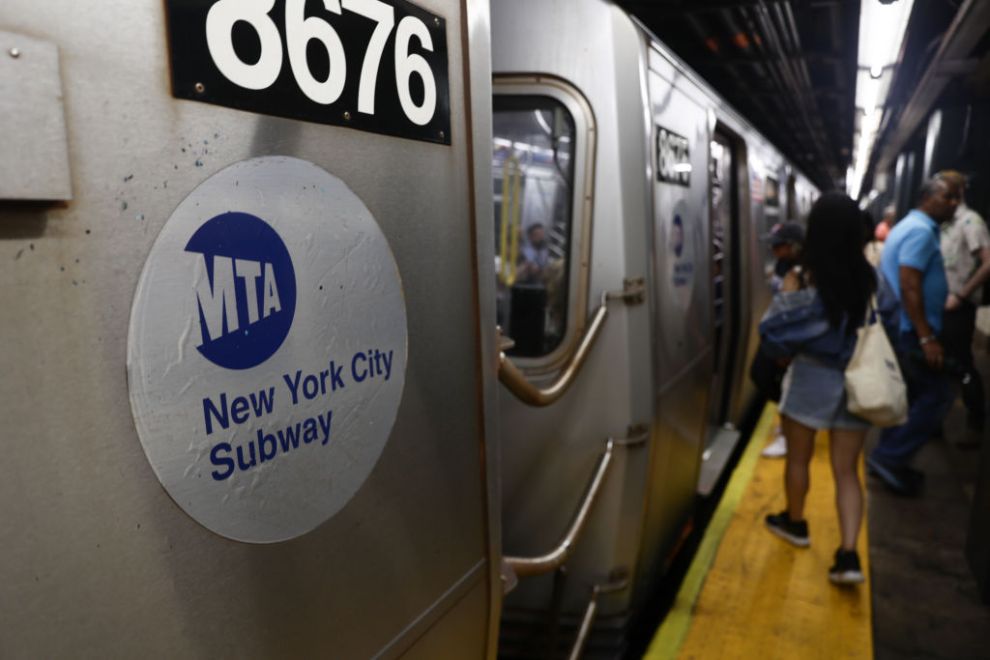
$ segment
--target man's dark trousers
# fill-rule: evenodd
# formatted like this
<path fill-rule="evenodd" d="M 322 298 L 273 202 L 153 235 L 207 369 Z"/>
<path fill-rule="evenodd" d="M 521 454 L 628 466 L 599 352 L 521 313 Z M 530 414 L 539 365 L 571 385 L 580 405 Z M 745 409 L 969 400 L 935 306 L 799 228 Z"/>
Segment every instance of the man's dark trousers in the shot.
<path fill-rule="evenodd" d="M 909 410 L 907 422 L 903 425 L 884 429 L 877 445 L 870 455 L 871 461 L 892 469 L 906 467 L 920 447 L 939 430 L 954 398 L 951 382 L 945 371 L 934 371 L 924 362 L 922 349 L 914 332 L 902 333 L 898 343 L 898 357 L 908 390 Z"/>
<path fill-rule="evenodd" d="M 945 311 L 943 323 L 944 346 L 948 362 L 947 368 L 960 382 L 963 401 L 968 412 L 968 423 L 975 428 L 982 428 L 985 420 L 985 397 L 983 384 L 979 371 L 975 368 L 972 347 L 977 307 L 965 299 L 959 308 Z"/>

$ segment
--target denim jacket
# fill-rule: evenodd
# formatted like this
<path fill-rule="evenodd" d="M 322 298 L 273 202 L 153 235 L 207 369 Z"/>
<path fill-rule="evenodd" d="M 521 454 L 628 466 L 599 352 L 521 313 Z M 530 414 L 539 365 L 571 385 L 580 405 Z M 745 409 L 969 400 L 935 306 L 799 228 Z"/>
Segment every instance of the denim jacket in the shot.
<path fill-rule="evenodd" d="M 838 327 L 832 327 L 827 318 L 823 301 L 814 286 L 792 292 L 780 292 L 775 295 L 759 326 L 762 346 L 767 355 L 772 358 L 791 358 L 799 354 L 805 354 L 819 361 L 844 370 L 854 351 L 857 336 L 855 332 L 846 332 L 849 321 L 845 316 Z M 877 270 L 877 308 L 891 343 L 896 345 L 897 331 L 900 306 L 895 295 L 881 273 Z"/>

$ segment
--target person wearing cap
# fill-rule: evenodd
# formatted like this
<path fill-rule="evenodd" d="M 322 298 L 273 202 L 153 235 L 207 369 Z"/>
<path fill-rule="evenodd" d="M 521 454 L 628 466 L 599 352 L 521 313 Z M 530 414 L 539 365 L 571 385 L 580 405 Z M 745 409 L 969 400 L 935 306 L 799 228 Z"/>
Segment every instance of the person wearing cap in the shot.
<path fill-rule="evenodd" d="M 983 285 L 990 277 L 990 234 L 982 217 L 966 205 L 964 195 L 967 180 L 959 171 L 945 170 L 936 176 L 957 185 L 960 191 L 960 201 L 952 219 L 941 227 L 940 246 L 950 293 L 945 305 L 943 335 L 947 357 L 955 362 L 954 374 L 961 384 L 962 399 L 967 411 L 967 427 L 971 431 L 981 435 L 985 426 L 985 399 L 983 383 L 979 371 L 974 365 L 972 346 L 977 308 L 981 302 Z"/>
<path fill-rule="evenodd" d="M 770 282 L 770 286 L 773 293 L 779 292 L 786 276 L 797 266 L 804 241 L 804 230 L 799 224 L 792 222 L 775 224 L 767 236 L 773 256 L 776 260 Z"/>
<path fill-rule="evenodd" d="M 795 268 L 798 264 L 804 241 L 804 229 L 798 224 L 791 221 L 774 225 L 767 236 L 771 251 L 776 260 L 770 280 L 770 287 L 773 294 L 780 292 L 787 277 Z M 762 450 L 761 455 L 767 458 L 784 458 L 787 453 L 786 438 L 778 424 L 775 431 L 774 440 Z"/>

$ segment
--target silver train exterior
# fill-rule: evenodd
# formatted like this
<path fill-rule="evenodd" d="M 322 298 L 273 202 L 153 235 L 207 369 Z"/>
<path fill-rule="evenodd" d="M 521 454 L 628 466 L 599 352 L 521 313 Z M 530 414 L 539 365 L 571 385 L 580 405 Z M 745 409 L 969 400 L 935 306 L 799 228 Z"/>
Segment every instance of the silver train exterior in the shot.
<path fill-rule="evenodd" d="M 9 657 L 113 656 L 254 657 L 290 656 L 463 658 L 496 655 L 501 619 L 508 630 L 554 608 L 552 567 L 566 559 L 568 580 L 556 592 L 565 623 L 587 613 L 590 594 L 598 597 L 598 629 L 622 629 L 679 543 L 705 470 L 715 475 L 751 396 L 742 371 L 755 343 L 754 327 L 766 299 L 764 231 L 777 220 L 802 217 L 816 191 L 781 155 L 637 24 L 616 7 L 596 0 L 540 1 L 416 0 L 446 36 L 449 134 L 438 143 L 349 128 L 353 108 L 331 107 L 338 121 L 323 123 L 205 103 L 175 92 L 170 77 L 183 44 L 170 43 L 166 12 L 171 5 L 253 7 L 255 21 L 301 3 L 285 1 L 47 3 L 10 0 L 0 5 L 0 301 L 0 411 L 6 447 L 0 469 L 0 656 Z M 231 168 L 283 156 L 305 161 L 337 179 L 366 206 L 394 255 L 406 310 L 408 360 L 401 402 L 375 467 L 341 510 L 311 531 L 281 542 L 247 544 L 215 533 L 185 513 L 147 458 L 129 400 L 129 323 L 141 297 L 142 270 L 181 209 Z M 525 283 L 517 262 L 543 205 L 553 257 L 545 264 L 555 286 Z M 599 476 L 587 520 L 564 552 L 538 557 L 559 542 L 593 475 Z M 328 35 L 318 22 L 338 19 L 311 6 L 302 42 Z M 270 178 L 253 191 L 291 199 L 296 181 Z M 325 1 L 334 14 L 374 6 L 374 0 Z M 178 351 L 180 368 L 206 370 L 194 351 Z M 522 116 L 541 125 L 543 142 L 527 142 Z M 283 352 L 312 350 L 289 335 Z M 523 404 L 512 391 L 546 406 Z"/>
<path fill-rule="evenodd" d="M 490 38 L 487 1 L 416 0 L 415 6 L 437 17 L 433 34 L 445 29 L 449 104 L 449 145 L 195 102 L 172 94 L 170 55 L 189 54 L 189 43 L 169 43 L 167 7 L 205 8 L 218 3 L 104 0 L 97 2 L 6 0 L 0 4 L 0 307 L 0 416 L 4 448 L 0 477 L 0 657 L 481 657 L 494 654 L 499 597 L 497 517 L 490 408 L 495 388 L 494 345 L 495 323 L 480 323 L 478 309 L 493 309 L 490 241 L 477 242 L 476 230 L 491 225 L 490 175 Z M 387 444 L 366 482 L 336 515 L 307 534 L 279 543 L 243 543 L 215 534 L 189 517 L 165 492 L 142 449 L 129 402 L 127 329 L 143 266 L 169 219 L 204 182 L 249 158 L 286 156 L 305 161 L 336 177 L 368 208 L 393 252 L 405 301 L 408 344 L 404 391 Z M 344 1 L 344 16 L 309 2 L 302 44 L 308 39 L 332 40 L 324 26 L 339 20 L 370 21 L 345 14 L 383 3 Z M 249 11 L 267 40 L 280 38 L 269 20 L 299 3 L 222 1 L 226 11 Z M 260 186 L 274 186 L 288 216 L 299 217 L 297 181 L 268 178 Z M 315 292 L 299 290 L 295 325 L 277 357 L 313 349 L 295 340 L 304 304 Z M 351 75 L 362 74 L 361 55 L 345 40 Z M 207 371 L 195 349 L 176 368 Z M 406 2 L 390 2 L 396 13 L 413 11 Z M 250 37 L 250 20 L 233 28 Z M 338 104 L 326 113 L 355 112 Z"/>
<path fill-rule="evenodd" d="M 517 348 L 504 355 L 498 399 L 503 549 L 510 584 L 519 579 L 503 607 L 503 653 L 510 655 L 547 630 L 547 614 L 559 614 L 565 640 L 597 610 L 595 630 L 618 639 L 689 529 L 698 494 L 710 491 L 739 435 L 737 429 L 755 396 L 745 372 L 758 340 L 756 327 L 769 299 L 767 274 L 773 263 L 764 236 L 777 221 L 802 221 L 817 192 L 813 184 L 682 62 L 618 7 L 600 0 L 500 0 L 492 4 L 494 123 L 493 163 L 499 321 Z M 544 225 L 557 271 L 535 285 L 520 285 L 525 275 L 505 268 L 514 258 L 511 234 L 527 235 L 532 224 Z"/>

